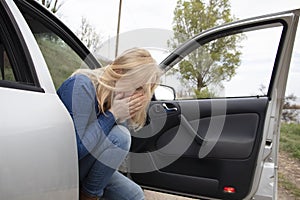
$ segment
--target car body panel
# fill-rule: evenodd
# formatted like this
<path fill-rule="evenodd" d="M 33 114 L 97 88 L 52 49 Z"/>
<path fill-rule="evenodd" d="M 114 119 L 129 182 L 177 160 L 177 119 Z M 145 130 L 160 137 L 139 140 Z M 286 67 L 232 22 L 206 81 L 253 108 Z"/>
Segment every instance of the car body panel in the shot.
<path fill-rule="evenodd" d="M 51 94 L 13 89 L 0 88 L 1 96 L 1 104 L 0 108 L 2 112 L 0 140 L 1 150 L 0 156 L 1 164 L 0 174 L 1 178 L 1 188 L 0 186 L 1 199 L 77 199 L 78 181 L 78 169 L 76 144 L 73 125 L 71 120 L 63 105 L 55 94 Z"/>
<path fill-rule="evenodd" d="M 0 159 L 1 166 L 0 170 L 1 184 L 0 189 L 1 199 L 78 199 L 78 162 L 75 133 L 72 120 L 66 109 L 56 94 L 52 79 L 48 70 L 46 63 L 36 42 L 27 24 L 19 10 L 13 1 L 1 1 L 1 4 L 6 7 L 12 22 L 16 28 L 20 38 L 23 42 L 23 48 L 27 48 L 28 51 L 26 57 L 35 69 L 29 73 L 35 73 L 38 81 L 35 86 L 27 86 L 20 82 L 13 83 L 7 82 L 8 85 L 19 84 L 20 88 L 12 88 L 0 87 L 1 101 L 1 119 L 0 144 L 1 148 Z"/>

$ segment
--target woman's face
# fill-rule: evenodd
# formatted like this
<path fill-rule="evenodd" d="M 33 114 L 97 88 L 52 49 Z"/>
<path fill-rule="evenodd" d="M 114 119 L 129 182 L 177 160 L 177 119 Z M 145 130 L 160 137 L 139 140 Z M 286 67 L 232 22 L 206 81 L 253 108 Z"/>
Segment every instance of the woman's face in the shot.
<path fill-rule="evenodd" d="M 143 87 L 139 87 L 134 90 L 126 91 L 120 93 L 124 93 L 123 94 L 123 96 L 124 98 L 129 97 L 133 95 L 138 94 L 144 95 L 145 93 L 144 88 Z M 119 93 L 121 92 L 117 92 Z"/>

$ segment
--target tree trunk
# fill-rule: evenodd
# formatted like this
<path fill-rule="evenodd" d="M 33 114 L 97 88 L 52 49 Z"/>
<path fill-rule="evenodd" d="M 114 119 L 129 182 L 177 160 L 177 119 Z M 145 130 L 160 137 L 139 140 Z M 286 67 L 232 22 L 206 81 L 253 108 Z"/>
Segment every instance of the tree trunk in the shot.
<path fill-rule="evenodd" d="M 201 75 L 199 75 L 197 79 L 197 90 L 200 91 L 201 91 L 202 88 L 206 86 L 205 85 L 203 82 L 203 79 Z"/>

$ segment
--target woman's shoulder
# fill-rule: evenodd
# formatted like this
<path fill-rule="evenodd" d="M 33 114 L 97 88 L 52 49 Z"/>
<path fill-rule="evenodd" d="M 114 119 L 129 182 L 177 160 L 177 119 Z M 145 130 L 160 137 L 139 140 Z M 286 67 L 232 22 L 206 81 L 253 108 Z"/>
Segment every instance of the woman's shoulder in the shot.
<path fill-rule="evenodd" d="M 69 89 L 67 88 L 73 89 L 75 86 L 76 88 L 81 87 L 93 89 L 93 85 L 92 82 L 89 77 L 83 74 L 76 74 L 69 77 L 69 78 L 64 81 L 58 90 L 59 91 L 63 89 Z"/>
<path fill-rule="evenodd" d="M 87 75 L 81 74 L 77 74 L 73 75 L 66 80 L 65 83 L 71 83 L 73 85 L 78 85 L 76 86 L 83 85 L 92 85 L 92 81 L 91 80 Z"/>
<path fill-rule="evenodd" d="M 74 83 L 74 87 L 75 87 L 79 88 L 77 87 L 84 88 L 90 90 L 95 90 L 94 86 L 91 79 L 86 75 L 82 74 L 76 74 L 72 76 L 73 81 Z"/>
<path fill-rule="evenodd" d="M 72 76 L 69 78 L 74 80 L 72 81 L 78 81 L 82 82 L 91 83 L 91 81 L 89 77 L 87 75 L 83 74 L 76 74 Z"/>

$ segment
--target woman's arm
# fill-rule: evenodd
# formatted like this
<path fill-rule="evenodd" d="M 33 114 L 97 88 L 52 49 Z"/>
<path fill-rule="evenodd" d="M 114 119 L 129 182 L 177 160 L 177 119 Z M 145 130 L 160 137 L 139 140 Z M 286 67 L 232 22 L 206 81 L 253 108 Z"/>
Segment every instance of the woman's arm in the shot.
<path fill-rule="evenodd" d="M 76 132 L 78 150 L 79 158 L 80 159 L 87 155 L 95 146 L 99 141 L 104 139 L 111 129 L 115 123 L 114 117 L 108 110 L 105 114 L 101 114 L 97 118 L 96 107 L 96 94 L 94 86 L 88 77 L 84 75 L 76 75 L 64 83 L 58 91 L 58 93 L 64 103 L 68 109 L 73 119 L 74 124 Z"/>

